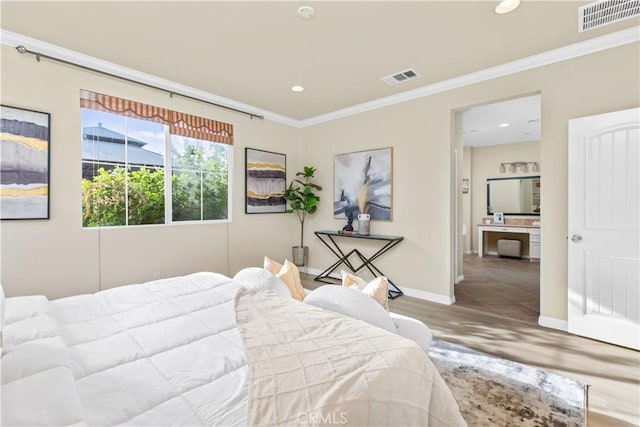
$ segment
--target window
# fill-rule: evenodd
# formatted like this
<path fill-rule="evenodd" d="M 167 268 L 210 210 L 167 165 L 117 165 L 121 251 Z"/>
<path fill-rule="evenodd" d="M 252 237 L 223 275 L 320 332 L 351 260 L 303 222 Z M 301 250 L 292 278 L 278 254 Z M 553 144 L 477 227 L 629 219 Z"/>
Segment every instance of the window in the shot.
<path fill-rule="evenodd" d="M 83 91 L 80 105 L 98 108 L 82 108 L 82 210 L 84 227 L 109 226 L 125 226 L 149 224 L 165 224 L 188 221 L 228 220 L 229 193 L 228 188 L 229 166 L 231 125 L 161 109 L 89 92 Z M 83 100 L 100 95 L 99 101 Z M 210 139 L 222 139 L 222 143 Z"/>
<path fill-rule="evenodd" d="M 175 135 L 171 137 L 172 177 L 172 217 L 174 221 L 226 219 L 227 215 L 228 185 L 227 146 Z"/>
<path fill-rule="evenodd" d="M 165 169 L 164 143 L 165 125 L 88 109 L 82 109 L 82 179 L 83 201 L 83 226 L 115 226 L 165 223 L 164 167 Z"/>

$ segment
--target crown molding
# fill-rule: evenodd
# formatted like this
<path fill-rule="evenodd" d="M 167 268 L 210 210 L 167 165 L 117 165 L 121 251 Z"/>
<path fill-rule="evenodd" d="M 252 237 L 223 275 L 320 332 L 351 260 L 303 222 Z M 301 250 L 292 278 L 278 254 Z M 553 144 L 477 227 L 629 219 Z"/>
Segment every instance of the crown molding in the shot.
<path fill-rule="evenodd" d="M 201 90 L 129 68 L 55 45 L 19 34 L 2 29 L 0 29 L 0 43 L 14 48 L 19 45 L 24 45 L 27 49 L 85 67 L 91 68 L 121 77 L 157 87 L 167 91 L 186 95 L 240 110 L 246 110 L 261 116 L 268 120 L 299 128 L 299 121 L 282 115 Z"/>
<path fill-rule="evenodd" d="M 543 66 L 598 52 L 604 50 L 640 41 L 640 25 L 631 28 L 570 45 L 489 68 L 425 86 L 331 112 L 303 120 L 300 127 L 306 127 L 342 118 L 388 106 L 409 101 L 466 86 Z"/>
<path fill-rule="evenodd" d="M 39 40 L 5 30 L 0 28 L 0 43 L 13 47 L 24 45 L 29 49 L 73 63 L 158 87 L 171 92 L 180 93 L 233 108 L 252 111 L 268 120 L 297 128 L 303 128 L 424 97 L 543 66 L 598 52 L 604 50 L 640 41 L 640 26 L 630 28 L 510 62 L 407 91 L 302 120 L 295 119 L 191 87 L 90 56 Z"/>

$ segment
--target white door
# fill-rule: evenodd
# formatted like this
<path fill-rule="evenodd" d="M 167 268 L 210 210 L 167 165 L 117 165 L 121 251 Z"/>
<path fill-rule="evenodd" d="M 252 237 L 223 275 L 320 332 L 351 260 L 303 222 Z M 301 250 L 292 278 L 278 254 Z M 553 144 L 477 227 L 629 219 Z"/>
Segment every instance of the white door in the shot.
<path fill-rule="evenodd" d="M 569 281 L 568 310 L 568 328 L 571 333 L 635 349 L 640 348 L 640 156 L 640 108 L 581 118 L 569 121 L 569 156 L 568 277 Z"/>

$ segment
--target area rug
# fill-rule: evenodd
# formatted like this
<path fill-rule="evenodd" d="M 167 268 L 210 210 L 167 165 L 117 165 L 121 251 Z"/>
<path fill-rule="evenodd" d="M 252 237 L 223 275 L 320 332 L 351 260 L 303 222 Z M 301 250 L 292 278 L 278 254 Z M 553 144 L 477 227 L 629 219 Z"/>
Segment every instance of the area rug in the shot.
<path fill-rule="evenodd" d="M 470 349 L 434 338 L 429 356 L 452 392 L 459 405 L 463 417 L 470 426 L 561 426 L 586 426 L 587 386 L 565 377 Z"/>

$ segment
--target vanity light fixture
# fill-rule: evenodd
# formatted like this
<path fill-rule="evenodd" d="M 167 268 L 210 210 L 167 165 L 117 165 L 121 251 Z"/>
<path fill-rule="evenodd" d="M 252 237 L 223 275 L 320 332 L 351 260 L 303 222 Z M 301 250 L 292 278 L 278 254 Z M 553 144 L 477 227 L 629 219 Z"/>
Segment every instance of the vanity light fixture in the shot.
<path fill-rule="evenodd" d="M 539 167 L 538 162 L 528 162 L 518 161 L 516 162 L 509 162 L 501 163 L 499 169 L 500 173 L 506 173 L 506 166 L 509 166 L 509 172 L 514 173 L 518 171 L 518 168 L 520 168 L 520 172 L 529 172 L 529 165 L 531 165 L 531 171 L 535 172 L 539 172 Z"/>
<path fill-rule="evenodd" d="M 520 2 L 520 0 L 503 0 L 496 6 L 495 11 L 498 14 L 505 14 L 510 12 L 514 10 L 519 6 Z"/>

